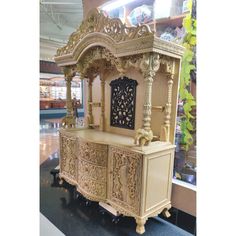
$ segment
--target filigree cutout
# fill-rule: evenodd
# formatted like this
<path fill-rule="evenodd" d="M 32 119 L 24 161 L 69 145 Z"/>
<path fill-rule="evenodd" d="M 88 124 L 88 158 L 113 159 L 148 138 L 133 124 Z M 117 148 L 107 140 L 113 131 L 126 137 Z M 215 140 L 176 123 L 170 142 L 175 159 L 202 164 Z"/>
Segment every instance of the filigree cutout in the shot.
<path fill-rule="evenodd" d="M 130 129 L 134 129 L 135 123 L 135 117 L 136 95 L 136 88 L 137 84 L 138 84 L 136 80 L 128 79 L 127 77 L 123 77 L 112 81 L 110 84 L 111 88 L 111 104 L 110 121 L 110 125 L 116 127 Z"/>
<path fill-rule="evenodd" d="M 73 52 L 75 47 L 86 35 L 90 33 L 99 32 L 104 34 L 112 38 L 115 42 L 119 42 L 138 38 L 150 35 L 155 35 L 150 29 L 149 25 L 143 25 L 136 27 L 128 27 L 123 24 L 121 20 L 117 18 L 113 19 L 106 17 L 102 12 L 97 9 L 93 9 L 93 10 L 89 12 L 86 19 L 82 22 L 80 26 L 75 32 L 70 35 L 67 45 L 57 50 L 57 56 L 61 56 Z"/>

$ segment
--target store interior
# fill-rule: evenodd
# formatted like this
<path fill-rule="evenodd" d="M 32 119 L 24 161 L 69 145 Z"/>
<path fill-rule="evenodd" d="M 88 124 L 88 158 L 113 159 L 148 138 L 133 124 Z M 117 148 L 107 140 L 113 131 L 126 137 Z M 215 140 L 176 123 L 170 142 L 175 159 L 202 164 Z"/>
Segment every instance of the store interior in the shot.
<path fill-rule="evenodd" d="M 40 76 L 39 80 L 40 106 L 40 213 L 64 235 L 135 235 L 135 222 L 132 217 L 124 216 L 116 217 L 104 210 L 97 202 L 91 201 L 75 190 L 73 186 L 66 182 L 60 185 L 58 180 L 51 172 L 59 165 L 60 153 L 59 130 L 63 128 L 63 118 L 68 115 L 68 96 L 67 77 L 63 70 L 63 59 L 59 60 L 60 56 L 57 50 L 66 46 L 72 33 L 76 31 L 92 9 L 96 8 L 106 17 L 113 19 L 119 18 L 126 27 L 139 27 L 146 24 L 154 35 L 165 42 L 183 46 L 185 50 L 181 58 L 181 64 L 177 65 L 179 81 L 173 88 L 178 96 L 176 101 L 172 102 L 172 109 L 176 109 L 170 120 L 171 130 L 170 140 L 175 147 L 173 165 L 170 217 L 166 218 L 160 215 L 148 219 L 145 227 L 146 231 L 143 235 L 196 235 L 196 195 L 197 175 L 196 134 L 197 130 L 196 123 L 197 118 L 196 91 L 197 72 L 196 65 L 196 0 L 147 0 L 107 1 L 103 0 L 71 1 L 67 3 L 55 0 L 50 2 L 40 1 Z M 93 124 L 88 122 L 87 117 L 90 108 L 89 91 L 89 83 L 78 70 L 71 81 L 71 97 L 72 105 L 71 110 L 75 119 L 75 128 L 81 128 Z M 92 95 L 92 102 L 96 103 L 93 108 L 93 114 L 94 118 L 93 129 L 99 126 L 101 104 L 98 104 L 102 96 L 100 84 L 101 76 L 97 75 L 93 82 Z M 151 125 L 155 136 L 161 136 L 161 131 L 157 128 L 163 116 L 153 109 Z M 142 97 L 137 97 L 135 101 L 140 103 L 140 108 L 136 108 L 136 113 L 140 115 L 140 120 L 136 117 L 136 126 L 141 124 Z M 138 76 L 130 69 L 126 75 L 131 78 L 135 77 L 138 81 L 137 94 L 143 89 Z M 158 100 L 154 106 L 159 106 L 163 96 L 153 91 L 154 99 Z M 121 129 L 121 134 L 127 134 L 134 137 L 134 130 Z M 106 116 L 110 108 L 109 100 L 105 96 L 106 101 L 104 106 Z M 110 129 L 105 121 L 105 129 L 112 133 L 116 132 L 115 124 Z M 45 224 L 41 223 L 41 232 L 45 232 Z M 113 79 L 120 75 L 112 70 Z M 162 82 L 153 82 L 155 86 L 162 86 Z"/>

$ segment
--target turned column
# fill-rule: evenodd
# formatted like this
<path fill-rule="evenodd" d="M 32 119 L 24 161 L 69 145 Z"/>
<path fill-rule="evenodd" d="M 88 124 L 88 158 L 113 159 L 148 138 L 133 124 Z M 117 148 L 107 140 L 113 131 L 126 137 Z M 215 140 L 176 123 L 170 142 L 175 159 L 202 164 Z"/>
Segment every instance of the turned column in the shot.
<path fill-rule="evenodd" d="M 143 109 L 144 107 L 143 114 L 143 127 L 146 131 L 150 131 L 151 129 L 151 120 L 152 96 L 152 88 L 153 78 L 155 74 L 154 72 L 149 71 L 145 76 L 144 80 L 145 82 L 145 91 L 144 102 Z"/>
<path fill-rule="evenodd" d="M 101 92 L 101 109 L 100 124 L 100 130 L 104 131 L 105 127 L 105 80 L 103 76 L 103 75 L 100 76 Z"/>
<path fill-rule="evenodd" d="M 169 142 L 170 140 L 170 125 L 171 115 L 172 97 L 172 90 L 173 86 L 174 72 L 175 66 L 174 61 L 171 68 L 171 74 L 170 72 L 167 76 L 167 84 L 168 88 L 167 93 L 167 102 L 165 105 L 165 111 L 164 124 L 162 127 L 161 135 L 160 140 L 163 141 Z"/>
<path fill-rule="evenodd" d="M 143 116 L 143 121 L 142 128 L 137 130 L 136 132 L 135 141 L 136 144 L 140 144 L 138 146 L 149 145 L 153 138 L 153 133 L 151 129 L 151 123 L 152 101 L 152 88 L 153 80 L 160 66 L 159 55 L 155 53 L 147 53 L 149 54 L 144 54 L 142 59 L 141 60 L 140 67 L 143 74 L 145 83 L 144 88 L 144 95 Z"/>
<path fill-rule="evenodd" d="M 66 84 L 66 99 L 67 115 L 65 116 L 70 117 L 74 116 L 73 115 L 73 111 L 71 95 L 71 84 L 72 80 L 76 73 L 72 68 L 66 68 L 64 69 L 64 73 Z"/>
<path fill-rule="evenodd" d="M 90 78 L 87 80 L 88 84 L 88 107 L 87 118 L 88 126 L 89 126 L 94 123 L 94 121 L 92 111 L 93 102 L 92 95 L 92 88 L 93 78 Z"/>

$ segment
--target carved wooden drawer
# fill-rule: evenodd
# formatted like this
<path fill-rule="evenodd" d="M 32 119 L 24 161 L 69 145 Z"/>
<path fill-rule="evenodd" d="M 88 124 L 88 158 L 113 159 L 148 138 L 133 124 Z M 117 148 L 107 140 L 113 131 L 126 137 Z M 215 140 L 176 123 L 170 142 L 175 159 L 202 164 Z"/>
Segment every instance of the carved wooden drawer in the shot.
<path fill-rule="evenodd" d="M 69 178 L 69 180 L 77 181 L 77 166 L 76 147 L 76 138 L 71 136 L 67 136 L 63 134 L 60 134 L 60 172 L 65 176 Z"/>
<path fill-rule="evenodd" d="M 87 177 L 87 176 L 81 174 L 83 173 L 79 173 L 78 176 L 78 186 L 80 190 L 84 195 L 92 200 L 98 201 L 101 200 L 105 200 L 106 198 L 106 182 L 100 182 Z"/>
<path fill-rule="evenodd" d="M 107 169 L 104 167 L 98 166 L 90 163 L 82 159 L 79 159 L 78 162 L 78 173 L 80 173 L 80 176 L 85 176 L 86 178 L 90 178 L 99 182 L 106 182 L 107 180 L 106 175 L 107 177 Z"/>
<path fill-rule="evenodd" d="M 99 144 L 95 143 L 91 143 L 80 138 L 79 139 L 79 147 L 78 158 L 81 159 L 82 159 L 93 164 L 105 167 L 107 166 L 107 163 L 108 149 L 107 145 Z"/>
<path fill-rule="evenodd" d="M 108 186 L 108 199 L 125 210 L 126 211 L 132 212 L 139 215 L 140 209 L 141 194 L 142 162 L 142 155 L 140 154 L 128 151 L 122 148 L 115 147 L 109 146 L 109 160 L 108 171 L 109 175 Z"/>

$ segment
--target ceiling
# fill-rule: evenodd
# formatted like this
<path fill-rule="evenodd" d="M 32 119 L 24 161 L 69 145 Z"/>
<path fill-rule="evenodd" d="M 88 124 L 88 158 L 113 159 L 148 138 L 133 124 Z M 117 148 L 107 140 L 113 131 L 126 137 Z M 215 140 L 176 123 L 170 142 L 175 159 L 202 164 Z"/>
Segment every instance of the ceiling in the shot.
<path fill-rule="evenodd" d="M 57 48 L 65 45 L 71 33 L 75 31 L 75 29 L 79 26 L 83 19 L 83 0 L 40 0 L 40 60 L 44 60 L 53 61 L 53 58 L 56 53 Z"/>

